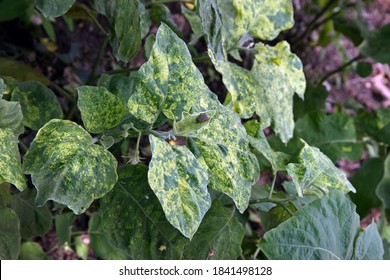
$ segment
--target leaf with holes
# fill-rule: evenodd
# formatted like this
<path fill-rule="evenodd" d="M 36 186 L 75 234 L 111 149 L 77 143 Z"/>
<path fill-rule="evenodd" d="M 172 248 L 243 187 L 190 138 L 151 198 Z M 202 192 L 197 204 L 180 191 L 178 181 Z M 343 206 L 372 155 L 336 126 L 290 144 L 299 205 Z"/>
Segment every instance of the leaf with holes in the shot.
<path fill-rule="evenodd" d="M 266 233 L 258 246 L 269 259 L 278 259 L 289 260 L 296 259 L 300 260 L 313 259 L 331 259 L 339 260 L 362 259 L 369 257 L 372 259 L 382 259 L 383 255 L 383 246 L 375 225 L 371 225 L 364 232 L 360 232 L 359 216 L 355 213 L 355 206 L 341 191 L 332 191 L 327 195 L 298 210 L 295 216 Z"/>
<path fill-rule="evenodd" d="M 104 234 L 111 245 L 121 250 L 133 259 L 181 259 L 183 255 L 184 247 L 188 241 L 167 220 L 158 199 L 150 188 L 147 179 L 148 167 L 140 165 L 127 165 L 119 169 L 118 174 L 119 178 L 115 187 L 112 191 L 102 198 L 101 203 L 100 217 Z"/>
<path fill-rule="evenodd" d="M 304 146 L 299 155 L 299 163 L 291 163 L 287 165 L 287 173 L 291 176 L 297 190 L 299 196 L 306 194 L 314 194 L 318 196 L 321 196 L 328 193 L 329 189 L 337 189 L 347 193 L 348 191 L 356 192 L 355 189 L 347 179 L 344 173 L 333 164 L 331 160 L 322 153 L 318 148 L 312 147 L 302 140 Z"/>
<path fill-rule="evenodd" d="M 56 120 L 52 120 L 39 130 L 29 149 L 24 158 L 24 169 L 26 174 L 31 174 L 32 181 L 38 192 L 36 199 L 37 206 L 41 206 L 48 200 L 52 200 L 67 205 L 76 214 L 80 214 L 84 212 L 96 198 L 101 197 L 111 190 L 117 179 L 116 169 L 117 163 L 113 155 L 100 146 L 96 145 L 92 143 L 92 137 L 80 126 L 70 121 Z"/>

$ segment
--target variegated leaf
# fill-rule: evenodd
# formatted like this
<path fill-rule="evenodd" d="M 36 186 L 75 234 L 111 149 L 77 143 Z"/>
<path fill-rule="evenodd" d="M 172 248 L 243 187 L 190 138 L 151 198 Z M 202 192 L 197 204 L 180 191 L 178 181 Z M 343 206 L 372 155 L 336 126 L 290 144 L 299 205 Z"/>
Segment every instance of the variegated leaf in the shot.
<path fill-rule="evenodd" d="M 74 213 L 79 214 L 83 213 L 90 205 L 94 199 L 101 197 L 111 190 L 117 179 L 116 169 L 117 163 L 113 155 L 100 146 L 92 144 L 92 137 L 80 126 L 70 121 L 56 120 L 52 120 L 39 130 L 29 149 L 24 158 L 24 169 L 27 174 L 31 174 L 32 181 L 38 192 L 36 199 L 37 206 L 41 206 L 48 200 L 52 200 L 67 205 Z"/>
<path fill-rule="evenodd" d="M 207 126 L 214 115 L 216 111 L 208 111 L 204 112 L 192 114 L 185 112 L 182 113 L 182 117 L 180 121 L 176 122 L 175 120 L 173 126 L 173 131 L 175 135 L 186 136 L 196 135 L 199 131 L 201 129 Z"/>
<path fill-rule="evenodd" d="M 24 131 L 23 120 L 23 116 L 20 104 L 17 102 L 9 101 L 2 99 L 0 99 L 0 129 L 9 129 L 13 131 L 16 137 L 23 133 Z"/>
<path fill-rule="evenodd" d="M 26 180 L 23 173 L 20 161 L 20 157 L 19 153 L 17 140 L 13 132 L 9 129 L 4 129 L 0 128 L 0 184 L 4 182 L 10 183 L 14 185 L 22 192 L 26 187 Z"/>
<path fill-rule="evenodd" d="M 336 189 L 345 192 L 350 192 L 348 191 L 356 192 L 355 189 L 347 179 L 344 173 L 333 164 L 331 160 L 322 153 L 318 148 L 312 147 L 302 140 L 304 146 L 299 156 L 299 163 L 291 163 L 287 165 L 287 173 L 291 176 L 299 195 L 308 194 L 314 194 L 320 196 L 328 193 L 330 189 Z"/>
<path fill-rule="evenodd" d="M 114 189 L 101 199 L 100 219 L 105 236 L 111 245 L 126 253 L 130 258 L 142 260 L 147 259 L 181 259 L 183 255 L 184 247 L 188 240 L 179 233 L 167 220 L 158 199 L 148 185 L 148 177 L 147 179 L 148 168 L 143 165 L 140 164 L 136 165 L 126 165 L 118 170 L 119 179 Z"/>
<path fill-rule="evenodd" d="M 84 125 L 89 132 L 97 134 L 117 126 L 125 115 L 127 110 L 126 105 L 121 99 L 106 89 L 102 87 L 83 86 L 78 88 L 78 100 L 77 105 L 80 110 Z"/>
<path fill-rule="evenodd" d="M 175 146 L 171 147 L 167 142 L 151 135 L 149 139 L 151 144 L 152 158 L 149 167 L 148 180 L 150 185 L 160 202 L 165 213 L 167 219 L 172 225 L 183 233 L 183 235 L 191 239 L 198 228 L 205 214 L 211 205 L 211 199 L 207 189 L 208 178 L 206 169 L 200 164 L 186 146 Z"/>
<path fill-rule="evenodd" d="M 264 45 L 260 43 L 256 45 L 255 63 L 250 71 L 244 69 L 229 62 L 221 61 L 216 62 L 217 69 L 223 76 L 223 81 L 231 95 L 231 102 L 230 106 L 243 118 L 250 118 L 255 111 L 260 117 L 265 127 L 271 125 L 284 143 L 292 138 L 294 128 L 293 111 L 293 94 L 296 93 L 302 98 L 305 91 L 306 84 L 302 64 L 298 57 L 290 52 L 290 48 L 287 42 L 282 41 L 273 47 Z"/>
<path fill-rule="evenodd" d="M 248 138 L 251 145 L 254 148 L 266 158 L 271 164 L 272 168 L 274 172 L 279 171 L 285 170 L 289 157 L 288 155 L 281 152 L 277 152 L 273 150 L 269 144 L 261 126 L 257 121 L 253 120 L 245 123 L 244 126 L 248 134 Z"/>
<path fill-rule="evenodd" d="M 37 81 L 27 81 L 21 83 L 13 90 L 11 100 L 20 102 L 23 115 L 23 121 L 24 125 L 34 130 L 38 130 L 45 124 L 52 119 L 61 119 L 63 116 L 62 108 L 55 94 L 43 84 Z"/>

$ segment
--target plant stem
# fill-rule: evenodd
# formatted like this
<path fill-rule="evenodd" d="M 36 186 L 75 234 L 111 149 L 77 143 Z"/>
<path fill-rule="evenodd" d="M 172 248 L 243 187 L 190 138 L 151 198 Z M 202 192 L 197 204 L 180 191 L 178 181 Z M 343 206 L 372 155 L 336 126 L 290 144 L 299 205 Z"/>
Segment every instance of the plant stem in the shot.
<path fill-rule="evenodd" d="M 197 57 L 192 59 L 192 60 L 194 63 L 201 62 L 205 62 L 209 63 L 210 61 L 210 57 L 208 55 L 204 55 L 204 56 Z"/>
<path fill-rule="evenodd" d="M 276 183 L 277 175 L 277 171 L 276 171 L 273 179 L 270 191 L 268 197 L 268 199 L 271 199 L 272 197 L 273 191 Z"/>
<path fill-rule="evenodd" d="M 359 54 L 350 60 L 339 67 L 331 71 L 326 74 L 317 82 L 317 86 L 319 86 L 320 85 L 330 77 L 335 74 L 342 71 L 349 66 L 355 62 L 364 58 L 365 58 L 365 56 L 361 54 Z"/>
<path fill-rule="evenodd" d="M 138 71 L 140 67 L 131 67 L 129 68 L 123 69 L 113 70 L 105 72 L 105 74 L 124 74 L 134 71 Z"/>
<path fill-rule="evenodd" d="M 50 81 L 50 84 L 48 84 L 58 92 L 58 93 L 69 101 L 73 102 L 74 101 L 74 97 L 69 93 L 54 83 L 55 82 Z"/>
<path fill-rule="evenodd" d="M 255 252 L 252 257 L 253 260 L 256 260 L 259 253 L 260 253 L 260 249 L 258 246 Z"/>
<path fill-rule="evenodd" d="M 96 77 L 96 73 L 99 66 L 105 50 L 109 40 L 109 36 L 105 36 L 104 40 L 103 41 L 100 46 L 94 62 L 91 73 L 87 82 L 87 84 L 90 84 L 95 81 Z"/>

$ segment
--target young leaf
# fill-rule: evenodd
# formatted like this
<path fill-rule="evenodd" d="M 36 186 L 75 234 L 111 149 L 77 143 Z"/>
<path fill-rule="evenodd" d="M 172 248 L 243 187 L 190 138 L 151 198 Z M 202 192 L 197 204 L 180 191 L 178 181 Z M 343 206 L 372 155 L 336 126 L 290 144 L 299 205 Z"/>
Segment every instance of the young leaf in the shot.
<path fill-rule="evenodd" d="M 70 121 L 56 120 L 52 120 L 40 129 L 24 158 L 24 169 L 27 174 L 31 174 L 33 183 L 37 189 L 38 193 L 36 199 L 37 206 L 41 206 L 48 200 L 52 200 L 67 205 L 76 214 L 82 214 L 90 205 L 94 199 L 104 196 L 114 185 L 117 179 L 116 169 L 117 163 L 113 155 L 100 146 L 92 144 L 92 137 L 80 126 Z"/>
<path fill-rule="evenodd" d="M 43 236 L 51 229 L 52 221 L 52 217 L 49 209 L 46 205 L 42 207 L 36 207 L 34 204 L 34 200 L 37 192 L 32 189 L 27 189 L 19 194 L 14 196 L 12 201 L 10 204 L 10 208 L 12 208 L 18 216 L 21 223 L 20 230 L 22 238 L 26 239 L 38 236 Z"/>
<path fill-rule="evenodd" d="M 372 259 L 382 259 L 383 255 L 383 250 L 382 241 L 379 239 L 376 227 L 372 226 L 366 229 L 367 232 L 360 233 L 359 218 L 355 211 L 355 206 L 341 191 L 332 191 L 326 196 L 313 202 L 297 211 L 295 216 L 266 233 L 261 241 L 258 245 L 264 253 L 270 259 L 298 260 L 317 259 L 333 259 L 338 260 L 363 259 L 369 257 Z M 363 239 L 365 245 L 362 246 Z"/>
<path fill-rule="evenodd" d="M 101 213 L 94 213 L 89 221 L 89 229 L 88 229 L 90 240 L 90 245 L 94 252 L 95 256 L 101 259 L 112 260 L 124 260 L 129 258 L 123 251 L 119 250 L 111 245 L 108 240 L 103 230 L 103 226 L 101 217 Z"/>
<path fill-rule="evenodd" d="M 37 8 L 41 11 L 44 16 L 48 18 L 54 18 L 60 16 L 61 16 L 67 12 L 72 6 L 75 1 L 76 0 L 35 0 L 35 4 Z"/>
<path fill-rule="evenodd" d="M 11 100 L 13 101 L 17 101 L 20 103 L 24 119 L 23 120 L 24 125 L 34 130 L 38 130 L 45 124 L 52 119 L 59 118 L 59 119 L 63 118 L 63 114 L 60 103 L 54 93 L 42 83 L 35 81 L 27 81 L 21 83 L 13 90 Z"/>
<path fill-rule="evenodd" d="M 353 192 L 357 192 L 348 180 L 343 172 L 333 165 L 332 161 L 321 152 L 318 148 L 312 147 L 302 140 L 304 146 L 299 156 L 299 163 L 291 163 L 287 165 L 287 172 L 291 177 L 297 189 L 298 195 L 301 196 L 304 194 L 314 194 L 318 196 L 321 196 L 328 193 L 329 189 L 337 189 L 346 192 L 352 191 Z"/>
<path fill-rule="evenodd" d="M 253 147 L 267 159 L 271 164 L 272 168 L 274 172 L 279 171 L 285 170 L 289 156 L 283 153 L 274 151 L 270 146 L 265 135 L 261 126 L 256 120 L 245 122 L 244 126 L 248 134 L 248 138 L 251 145 Z"/>
<path fill-rule="evenodd" d="M 150 20 L 148 14 L 145 10 L 144 4 L 139 0 L 114 0 L 110 1 L 106 1 L 105 10 L 106 14 L 110 21 L 112 33 L 113 34 L 112 43 L 114 51 L 114 56 L 120 61 L 127 62 L 137 54 L 141 45 L 141 41 L 148 31 L 150 24 Z"/>
<path fill-rule="evenodd" d="M 149 138 L 151 143 L 152 159 L 149 166 L 148 180 L 151 187 L 158 198 L 166 215 L 167 220 L 185 236 L 191 239 L 198 228 L 205 214 L 211 206 L 211 199 L 207 189 L 208 178 L 207 170 L 200 164 L 186 146 L 175 146 L 171 147 L 167 142 L 151 135 Z"/>
<path fill-rule="evenodd" d="M 173 128 L 173 133 L 176 135 L 186 136 L 195 135 L 199 132 L 199 130 L 207 126 L 214 115 L 216 113 L 213 111 L 206 111 L 206 112 L 191 114 L 184 112 L 182 113 L 182 117 L 180 121 L 174 121 Z"/>
<path fill-rule="evenodd" d="M 78 100 L 77 105 L 80 110 L 84 125 L 89 132 L 97 134 L 115 127 L 118 125 L 125 115 L 127 110 L 124 102 L 118 97 L 106 89 L 102 87 L 83 86 L 78 88 Z"/>
<path fill-rule="evenodd" d="M 12 209 L 1 207 L 0 210 L 0 260 L 13 260 L 17 259 L 20 251 L 21 236 L 20 235 L 20 222 L 17 215 Z"/>
<path fill-rule="evenodd" d="M 219 201 L 214 201 L 210 210 L 206 214 L 201 225 L 191 241 L 186 247 L 184 257 L 187 259 L 196 259 L 194 260 L 209 259 L 220 260 L 237 259 L 241 253 L 241 244 L 245 234 L 245 229 L 235 217 L 235 212 L 223 207 Z"/>
<path fill-rule="evenodd" d="M 101 202 L 100 217 L 105 235 L 111 245 L 122 250 L 133 259 L 182 259 L 184 247 L 187 241 L 166 219 L 158 199 L 148 185 L 147 175 L 148 171 L 148 167 L 140 165 L 127 165 L 119 169 L 118 173 L 119 177 L 118 181 L 115 187 L 112 191 L 102 198 Z"/>
<path fill-rule="evenodd" d="M 23 173 L 20 161 L 20 157 L 19 153 L 17 140 L 15 136 L 12 131 L 8 129 L 4 129 L 0 128 L 0 184 L 4 182 L 8 182 L 14 185 L 22 192 L 26 187 L 26 180 Z"/>
<path fill-rule="evenodd" d="M 0 99 L 0 129 L 8 129 L 12 130 L 15 136 L 17 137 L 24 132 L 23 121 L 23 116 L 20 104 L 17 102 L 8 101 L 3 99 Z"/>
<path fill-rule="evenodd" d="M 45 259 L 46 255 L 41 246 L 41 245 L 35 242 L 29 241 L 28 241 L 21 243 L 20 254 L 18 258 L 20 260 L 41 260 Z"/>
<path fill-rule="evenodd" d="M 362 145 L 357 143 L 355 128 L 352 117 L 342 113 L 336 113 L 331 115 L 327 115 L 323 113 L 314 112 L 306 115 L 297 121 L 295 127 L 295 133 L 294 137 L 305 139 L 309 145 L 316 146 L 334 162 L 340 158 L 345 157 L 351 160 L 355 161 L 359 160 L 363 152 L 363 148 Z"/>
<path fill-rule="evenodd" d="M 390 221 L 390 156 L 389 154 L 386 158 L 384 165 L 384 173 L 383 177 L 379 183 L 376 190 L 376 194 L 382 202 L 383 204 L 386 215 L 387 221 Z"/>

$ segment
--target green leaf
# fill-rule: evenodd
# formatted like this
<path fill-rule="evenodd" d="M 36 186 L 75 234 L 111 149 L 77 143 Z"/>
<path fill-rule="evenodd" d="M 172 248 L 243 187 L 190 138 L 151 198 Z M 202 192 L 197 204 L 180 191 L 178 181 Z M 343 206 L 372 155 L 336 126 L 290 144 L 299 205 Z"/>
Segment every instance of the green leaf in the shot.
<path fill-rule="evenodd" d="M 304 100 L 295 95 L 294 96 L 293 105 L 294 103 L 293 114 L 296 119 L 302 118 L 305 114 L 313 112 L 325 112 L 325 101 L 328 95 L 326 88 L 322 85 L 317 86 L 313 86 L 310 82 L 307 82 L 306 90 L 304 96 L 305 96 Z"/>
<path fill-rule="evenodd" d="M 100 213 L 94 213 L 89 221 L 89 229 L 88 229 L 90 240 L 90 245 L 93 250 L 95 256 L 101 259 L 112 260 L 124 260 L 129 258 L 125 253 L 112 246 L 109 242 L 103 230 L 103 222 Z"/>
<path fill-rule="evenodd" d="M 186 18 L 190 24 L 193 32 L 195 36 L 201 36 L 202 34 L 202 24 L 201 19 L 197 14 L 196 12 L 186 8 L 183 4 L 181 7 L 181 12 Z"/>
<path fill-rule="evenodd" d="M 350 19 L 343 16 L 338 16 L 333 19 L 333 24 L 334 28 L 336 31 L 341 33 L 352 41 L 355 46 L 357 46 L 361 44 L 364 39 L 364 37 L 363 39 L 364 33 L 361 27 L 362 22 L 359 21 L 355 19 Z"/>
<path fill-rule="evenodd" d="M 37 206 L 41 206 L 48 200 L 52 200 L 67 205 L 76 214 L 82 214 L 90 205 L 94 199 L 104 196 L 107 192 L 111 190 L 117 179 L 116 169 L 117 163 L 113 155 L 100 146 L 92 144 L 92 137 L 80 126 L 70 121 L 56 120 L 52 120 L 39 130 L 39 131 L 24 158 L 24 169 L 26 174 L 31 174 L 33 184 L 39 190 L 36 199 Z"/>
<path fill-rule="evenodd" d="M 361 168 L 358 171 L 354 176 L 350 178 L 350 181 L 356 189 L 356 193 L 350 194 L 351 199 L 355 203 L 357 208 L 357 212 L 361 217 L 365 217 L 369 213 L 372 208 L 376 208 L 381 206 L 381 202 L 375 193 L 376 189 L 384 174 L 384 160 L 379 158 L 370 158 L 362 164 Z"/>
<path fill-rule="evenodd" d="M 150 20 L 148 14 L 145 10 L 144 4 L 138 0 L 115 0 L 106 2 L 105 11 L 107 16 L 110 21 L 112 36 L 113 34 L 112 42 L 115 58 L 124 62 L 129 62 L 138 52 L 140 48 L 142 39 L 148 31 L 150 24 Z"/>
<path fill-rule="evenodd" d="M 388 51 L 388 47 L 390 44 L 390 23 L 384 26 L 376 29 L 370 32 L 365 36 L 365 40 L 363 42 L 359 47 L 361 53 L 374 59 L 379 62 L 384 63 L 390 64 L 390 56 Z"/>
<path fill-rule="evenodd" d="M 362 232 L 360 232 L 355 242 L 355 247 L 353 259 L 360 260 L 379 260 L 383 259 L 384 251 L 381 237 L 378 231 L 377 226 L 374 221 Z"/>
<path fill-rule="evenodd" d="M 71 8 L 75 1 L 76 0 L 35 0 L 35 4 L 39 11 L 47 18 L 53 18 L 58 17 L 63 15 Z"/>
<path fill-rule="evenodd" d="M 63 118 L 63 113 L 59 101 L 54 93 L 42 83 L 35 81 L 27 81 L 21 83 L 13 90 L 11 100 L 16 101 L 20 103 L 24 119 L 23 120 L 24 125 L 34 130 L 38 130 L 45 124 L 52 119 L 59 118 L 59 119 Z"/>
<path fill-rule="evenodd" d="M 281 152 L 277 152 L 273 150 L 270 146 L 264 133 L 260 123 L 259 124 L 256 120 L 252 120 L 245 123 L 244 126 L 248 134 L 248 138 L 251 145 L 257 151 L 263 155 L 271 164 L 272 168 L 274 172 L 279 171 L 285 170 L 289 159 L 288 155 Z"/>
<path fill-rule="evenodd" d="M 187 259 L 193 259 L 198 260 L 207 259 L 220 260 L 237 259 L 240 255 L 242 251 L 241 244 L 245 235 L 245 230 L 241 223 L 235 218 L 235 211 L 227 208 L 223 207 L 219 201 L 214 201 L 211 208 L 204 217 L 203 221 L 193 239 L 186 247 L 184 257 Z"/>
<path fill-rule="evenodd" d="M 89 0 L 90 3 L 93 8 L 98 12 L 104 15 L 105 15 L 105 2 L 107 1 L 103 0 Z"/>
<path fill-rule="evenodd" d="M 210 122 L 211 118 L 215 115 L 215 111 L 206 111 L 206 112 L 191 114 L 184 112 L 183 111 L 181 120 L 177 122 L 175 120 L 173 126 L 173 131 L 175 135 L 186 136 L 196 135 L 201 129 L 206 127 Z"/>
<path fill-rule="evenodd" d="M 119 177 L 118 181 L 115 187 L 112 191 L 102 198 L 101 202 L 100 217 L 105 235 L 111 245 L 122 250 L 133 259 L 182 259 L 184 247 L 187 241 L 166 219 L 158 199 L 148 185 L 147 175 L 148 171 L 148 167 L 140 165 L 127 165 L 119 169 L 118 173 Z"/>
<path fill-rule="evenodd" d="M 208 177 L 207 171 L 197 160 L 187 147 L 183 146 L 171 146 L 166 142 L 150 134 L 149 140 L 151 145 L 152 157 L 149 167 L 148 179 L 150 186 L 158 198 L 166 216 L 167 220 L 185 236 L 191 239 L 198 228 L 205 214 L 211 206 L 211 199 L 207 189 Z"/>
<path fill-rule="evenodd" d="M 3 91 L 5 91 L 6 87 L 6 86 L 3 79 L 1 77 L 0 79 L 0 97 L 1 99 L 3 95 Z"/>
<path fill-rule="evenodd" d="M 37 192 L 31 189 L 27 189 L 18 195 L 13 196 L 13 200 L 10 204 L 10 208 L 12 208 L 18 216 L 21 223 L 20 230 L 22 238 L 26 239 L 38 236 L 43 236 L 51 229 L 52 221 L 52 217 L 49 209 L 46 205 L 42 207 L 36 207 L 34 204 L 34 200 Z"/>
<path fill-rule="evenodd" d="M 75 216 L 74 214 L 70 212 L 71 213 L 67 213 L 56 215 L 55 218 L 55 225 L 57 237 L 58 241 L 62 243 L 68 242 L 68 244 L 71 240 L 71 230 L 73 219 L 74 221 Z"/>
<path fill-rule="evenodd" d="M 17 86 L 19 82 L 15 79 L 11 77 L 7 76 L 2 76 L 1 79 L 3 80 L 4 86 L 3 84 L 3 89 L 2 94 L 7 95 L 12 93 L 13 89 Z M 0 99 L 2 95 L 0 93 Z"/>
<path fill-rule="evenodd" d="M 20 161 L 20 157 L 19 153 L 17 140 L 15 136 L 11 130 L 7 129 L 0 129 L 0 183 L 6 182 L 10 183 L 14 185 L 22 192 L 26 187 L 26 180 L 23 173 L 22 168 Z"/>
<path fill-rule="evenodd" d="M 342 113 L 336 113 L 331 115 L 327 115 L 324 113 L 314 112 L 306 115 L 297 121 L 295 127 L 295 137 L 305 139 L 309 145 L 316 146 L 334 162 L 343 157 L 347 158 L 354 161 L 358 161 L 360 159 L 363 152 L 363 148 L 361 144 L 357 143 L 354 121 L 352 117 Z"/>
<path fill-rule="evenodd" d="M 7 21 L 23 16 L 28 10 L 32 4 L 30 0 L 20 0 L 16 1 L 12 0 L 2 0 L 0 3 L 0 22 Z"/>
<path fill-rule="evenodd" d="M 4 207 L 8 205 L 8 204 L 12 199 L 11 191 L 11 187 L 9 183 L 0 183 L 0 207 Z"/>
<path fill-rule="evenodd" d="M 0 99 L 0 129 L 8 129 L 12 130 L 15 136 L 17 137 L 24 132 L 23 121 L 23 116 L 21 107 L 19 103 L 17 102 L 8 101 L 3 99 Z"/>
<path fill-rule="evenodd" d="M 285 144 L 292 138 L 294 126 L 293 111 L 293 95 L 295 91 L 302 98 L 305 91 L 306 84 L 302 64 L 298 57 L 290 52 L 290 48 L 287 42 L 283 41 L 273 47 L 264 45 L 260 43 L 255 46 L 256 53 L 254 65 L 250 71 L 228 62 L 222 61 L 216 61 L 216 69 L 222 74 L 224 83 L 232 97 L 230 106 L 235 111 L 243 118 L 250 118 L 255 111 L 260 117 L 265 128 L 271 124 L 276 133 Z"/>
<path fill-rule="evenodd" d="M 266 233 L 258 246 L 269 259 L 299 260 L 318 259 L 349 260 L 355 257 L 362 258 L 369 256 L 375 259 L 381 259 L 383 254 L 382 242 L 373 231 L 377 231 L 375 227 L 367 229 L 367 233 L 360 235 L 359 218 L 355 211 L 355 206 L 341 191 L 332 191 L 326 196 L 313 202 L 297 211 L 295 216 Z M 367 251 L 367 243 L 371 248 Z"/>
<path fill-rule="evenodd" d="M 153 22 L 154 22 L 158 25 L 160 25 L 162 21 L 164 23 L 172 29 L 176 34 L 180 34 L 181 33 L 172 17 L 172 15 L 169 9 L 166 5 L 162 4 L 154 3 L 156 4 L 153 4 L 151 9 L 150 16 Z"/>
<path fill-rule="evenodd" d="M 299 163 L 291 163 L 287 165 L 287 172 L 292 178 L 297 190 L 299 196 L 303 196 L 303 194 L 314 194 L 318 196 L 321 196 L 328 193 L 329 189 L 336 189 L 345 192 L 350 192 L 348 191 L 357 192 L 341 170 L 334 166 L 331 160 L 322 153 L 318 148 L 312 147 L 302 140 L 304 146 L 299 156 Z"/>
<path fill-rule="evenodd" d="M 78 88 L 78 100 L 77 105 L 80 110 L 84 125 L 89 132 L 97 134 L 117 126 L 125 115 L 126 111 L 125 103 L 118 97 L 110 92 L 105 88 L 101 87 L 83 86 Z"/>
<path fill-rule="evenodd" d="M 13 260 L 17 259 L 20 251 L 21 236 L 20 235 L 20 223 L 17 215 L 12 209 L 1 207 L 0 210 L 0 260 Z"/>
<path fill-rule="evenodd" d="M 389 220 L 390 222 L 390 155 L 388 155 L 384 163 L 384 174 L 376 189 L 376 194 L 379 198 L 382 201 L 386 216 L 388 222 Z"/>
<path fill-rule="evenodd" d="M 127 104 L 128 100 L 130 97 L 134 92 L 134 84 L 135 82 L 133 77 L 129 77 L 118 74 L 109 75 L 105 74 L 104 74 L 99 78 L 98 82 L 98 86 L 100 87 L 104 87 L 111 93 L 118 97 L 125 104 Z M 127 111 L 127 107 L 126 109 L 126 113 Z"/>
<path fill-rule="evenodd" d="M 276 38 L 279 33 L 283 30 L 290 29 L 293 25 L 293 9 L 291 0 L 217 0 L 219 9 L 222 16 L 223 24 L 223 32 L 224 44 L 227 50 L 234 48 L 240 40 L 249 33 L 251 35 L 256 38 L 264 40 L 272 40 Z"/>
<path fill-rule="evenodd" d="M 29 241 L 21 243 L 20 254 L 18 258 L 20 260 L 44 260 L 46 256 L 46 255 L 42 248 L 40 244 L 30 241 Z"/>
<path fill-rule="evenodd" d="M 88 258 L 88 253 L 89 249 L 88 245 L 84 243 L 82 236 L 76 236 L 74 239 L 74 243 L 76 255 L 81 259 L 83 260 L 87 260 Z"/>
<path fill-rule="evenodd" d="M 373 68 L 371 63 L 365 62 L 358 62 L 356 66 L 356 71 L 359 76 L 363 78 L 365 78 L 371 75 L 373 71 Z"/>
<path fill-rule="evenodd" d="M 19 61 L 14 60 L 0 57 L 0 76 L 8 76 L 12 77 L 17 80 L 21 81 L 34 80 L 38 81 L 46 85 L 48 85 L 50 82 L 46 77 L 36 70 L 25 64 Z"/>

